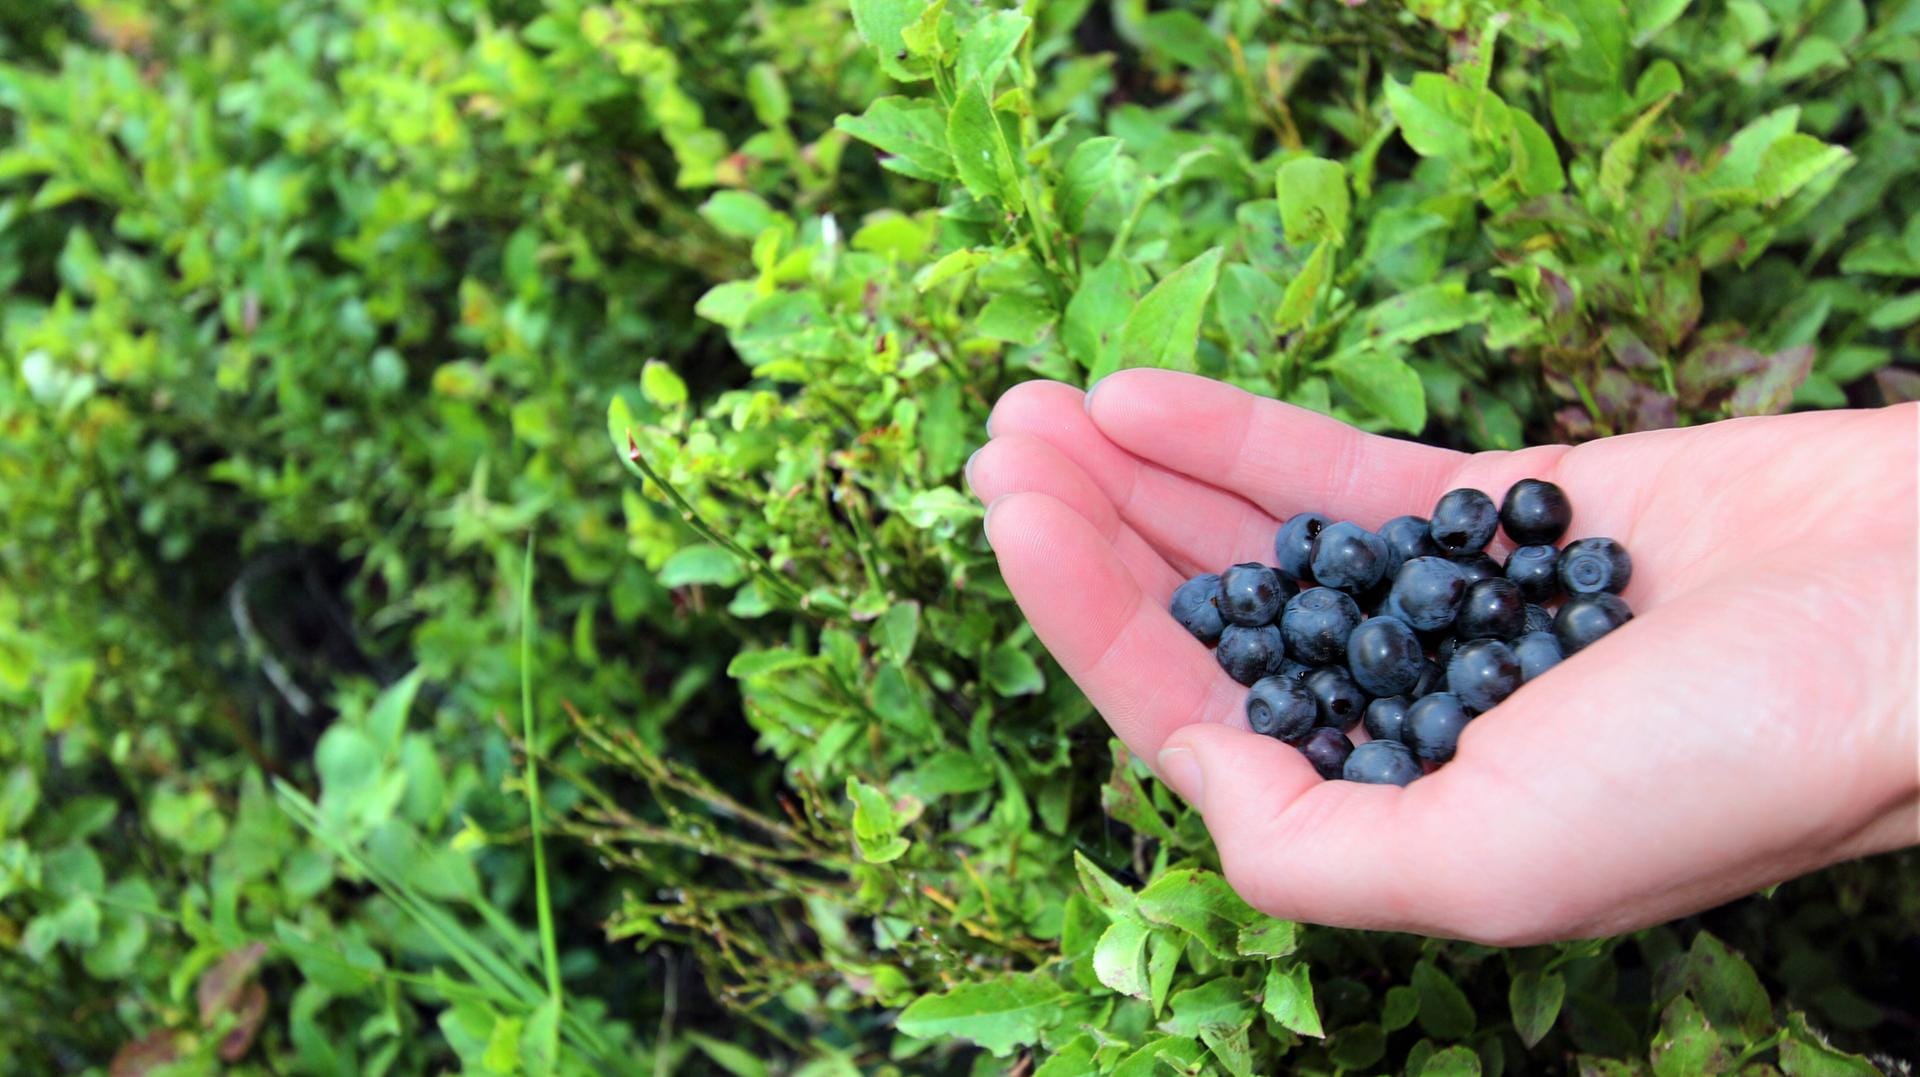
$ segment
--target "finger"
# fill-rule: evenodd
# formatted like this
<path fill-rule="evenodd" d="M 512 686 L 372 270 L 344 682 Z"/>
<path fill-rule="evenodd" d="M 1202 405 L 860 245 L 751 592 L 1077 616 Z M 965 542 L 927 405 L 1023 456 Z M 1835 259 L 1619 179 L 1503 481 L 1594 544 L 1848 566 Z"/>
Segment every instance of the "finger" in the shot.
<path fill-rule="evenodd" d="M 1120 517 L 1109 499 L 1073 461 L 1047 442 L 1030 435 L 1016 433 L 994 438 L 970 459 L 965 470 L 969 486 L 983 503 L 990 504 L 1013 493 L 1032 492 L 1050 496 L 1081 515 L 1113 548 L 1143 592 L 1163 607 L 1183 578 Z"/>
<path fill-rule="evenodd" d="M 1241 561 L 1270 559 L 1277 519 L 1247 501 L 1212 486 L 1143 461 L 1115 446 L 1097 429 L 1085 411 L 1084 394 L 1071 386 L 1049 381 L 1031 381 L 1009 390 L 996 405 L 987 425 L 996 437 L 1020 432 L 1044 440 L 1075 462 L 1108 497 L 1123 520 L 1155 547 L 1183 574 L 1210 571 Z"/>
<path fill-rule="evenodd" d="M 1210 652 L 1142 591 L 1116 552 L 1086 519 L 1053 497 L 1027 491 L 1002 497 L 989 506 L 986 528 L 1003 576 L 1026 618 L 1049 651 L 1132 751 L 1151 760 L 1168 733 L 1192 722 L 1244 721 L 1244 689 L 1225 675 Z"/>

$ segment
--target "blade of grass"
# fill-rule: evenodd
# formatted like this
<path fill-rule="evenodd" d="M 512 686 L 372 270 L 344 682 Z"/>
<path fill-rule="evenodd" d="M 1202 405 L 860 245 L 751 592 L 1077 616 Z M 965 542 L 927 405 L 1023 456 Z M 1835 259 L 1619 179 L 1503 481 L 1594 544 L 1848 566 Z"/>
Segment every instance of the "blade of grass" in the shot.
<path fill-rule="evenodd" d="M 544 854 L 543 818 L 537 762 L 538 749 L 534 730 L 532 689 L 534 624 L 533 599 L 535 539 L 530 533 L 526 546 L 521 597 L 521 689 L 523 740 L 525 745 L 525 784 L 529 807 L 535 876 L 536 898 L 541 947 L 548 997 L 558 1017 L 565 1017 L 556 938 Z M 548 1043 L 547 1058 L 558 1058 L 557 1041 Z M 556 1038 L 560 1023 L 557 1019 L 552 1026 Z"/>

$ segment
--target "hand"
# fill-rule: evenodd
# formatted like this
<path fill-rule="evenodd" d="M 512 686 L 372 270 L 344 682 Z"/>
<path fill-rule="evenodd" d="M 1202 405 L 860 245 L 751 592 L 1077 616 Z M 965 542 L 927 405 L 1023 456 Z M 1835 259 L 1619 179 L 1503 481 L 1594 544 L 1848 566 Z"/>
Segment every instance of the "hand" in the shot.
<path fill-rule="evenodd" d="M 1470 455 L 1364 434 L 1334 420 L 1195 376 L 1140 369 L 1110 376 L 1090 396 L 1057 382 L 1024 383 L 1001 398 L 968 474 L 1006 581 L 1038 635 L 1127 746 L 1202 813 L 1234 889 L 1263 912 L 1322 924 L 1409 931 L 1508 945 L 1618 933 L 1696 911 L 1832 863 L 1920 841 L 1920 777 L 1916 773 L 1916 461 L 1920 406 L 1748 419 L 1564 446 Z M 1576 510 L 1568 537 L 1614 536 L 1633 553 L 1632 620 L 1469 724 L 1451 765 L 1405 788 L 1322 781 L 1294 747 L 1247 731 L 1243 689 L 1166 612 L 1172 589 L 1188 576 L 1248 560 L 1271 562 L 1273 533 L 1287 515 L 1315 509 L 1374 528 L 1398 513 L 1426 514 L 1446 489 L 1475 486 L 1498 500 L 1512 482 L 1531 475 L 1561 484 Z"/>

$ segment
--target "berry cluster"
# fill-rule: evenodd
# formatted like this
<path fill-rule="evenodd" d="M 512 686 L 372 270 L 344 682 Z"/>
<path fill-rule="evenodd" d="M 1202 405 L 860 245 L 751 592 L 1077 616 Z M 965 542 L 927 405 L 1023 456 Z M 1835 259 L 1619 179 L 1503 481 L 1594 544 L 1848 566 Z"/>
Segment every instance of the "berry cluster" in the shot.
<path fill-rule="evenodd" d="M 1528 478 L 1511 487 L 1500 506 L 1479 489 L 1453 489 L 1439 500 L 1430 519 L 1408 515 L 1390 520 L 1376 532 L 1314 512 L 1289 518 L 1275 536 L 1275 566 L 1249 562 L 1188 580 L 1173 593 L 1171 612 L 1195 637 L 1210 645 L 1227 674 L 1250 688 L 1246 706 L 1251 729 L 1297 746 L 1324 778 L 1404 785 L 1452 758 L 1463 727 L 1532 679 L 1632 618 L 1620 595 L 1632 575 L 1628 551 L 1610 538 L 1582 538 L 1559 548 L 1573 513 L 1565 492 L 1552 483 Z M 1503 566 L 1484 551 L 1498 528 L 1516 545 Z M 1369 740 L 1356 748 L 1347 734 L 1363 722 Z"/>

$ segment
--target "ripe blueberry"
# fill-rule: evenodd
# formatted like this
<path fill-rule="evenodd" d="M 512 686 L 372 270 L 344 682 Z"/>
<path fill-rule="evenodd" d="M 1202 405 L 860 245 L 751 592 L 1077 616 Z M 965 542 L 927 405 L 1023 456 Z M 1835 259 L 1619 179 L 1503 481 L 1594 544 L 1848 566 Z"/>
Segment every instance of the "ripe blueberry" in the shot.
<path fill-rule="evenodd" d="M 1566 601 L 1555 616 L 1553 633 L 1564 654 L 1569 657 L 1630 620 L 1633 615 L 1627 604 L 1616 595 L 1605 592 L 1590 594 L 1576 594 Z"/>
<path fill-rule="evenodd" d="M 1394 617 L 1376 617 L 1363 622 L 1350 633 L 1347 648 L 1347 662 L 1354 680 L 1366 692 L 1375 696 L 1390 696 L 1408 692 L 1416 686 L 1423 671 L 1424 659 L 1423 650 L 1412 629 Z"/>
<path fill-rule="evenodd" d="M 1345 780 L 1363 783 L 1405 786 L 1422 776 L 1422 769 L 1406 746 L 1396 741 L 1374 740 L 1356 747 L 1346 760 L 1342 774 Z"/>
<path fill-rule="evenodd" d="M 1479 639 L 1462 643 L 1456 648 L 1448 667 L 1448 690 L 1466 707 L 1476 712 L 1486 712 L 1513 693 L 1522 683 L 1520 667 L 1511 649 L 1503 642 L 1491 639 Z"/>
<path fill-rule="evenodd" d="M 1441 556 L 1443 551 L 1432 540 L 1429 530 L 1429 521 L 1425 518 L 1412 515 L 1402 515 L 1384 523 L 1377 534 L 1388 543 L 1389 559 L 1386 576 L 1390 581 L 1405 562 L 1418 557 Z"/>
<path fill-rule="evenodd" d="M 1443 667 L 1449 664 L 1459 642 L 1450 634 L 1436 645 L 1434 656 L 1435 660 Z"/>
<path fill-rule="evenodd" d="M 1319 534 L 1332 520 L 1320 513 L 1301 513 L 1289 518 L 1278 530 L 1275 540 L 1276 563 L 1281 573 L 1296 582 L 1305 582 L 1311 579 L 1311 563 L 1313 542 Z"/>
<path fill-rule="evenodd" d="M 1417 701 L 1409 708 L 1405 729 L 1405 741 L 1418 759 L 1442 765 L 1453 758 L 1460 734 L 1471 719 L 1460 699 L 1453 694 L 1443 692 L 1427 696 Z"/>
<path fill-rule="evenodd" d="M 1258 563 L 1241 563 L 1228 568 L 1221 576 L 1221 592 L 1220 605 L 1224 618 L 1231 624 L 1250 627 L 1270 624 L 1274 622 L 1291 593 L 1286 582 L 1273 569 Z"/>
<path fill-rule="evenodd" d="M 1246 701 L 1246 711 L 1251 729 L 1255 732 L 1294 744 L 1300 744 L 1315 727 L 1318 711 L 1316 700 L 1300 681 L 1284 676 L 1266 676 L 1252 685 Z"/>
<path fill-rule="evenodd" d="M 1175 619 L 1200 641 L 1209 645 L 1216 643 L 1224 626 L 1218 603 L 1220 592 L 1220 577 L 1216 574 L 1203 574 L 1194 577 L 1179 586 L 1173 594 L 1170 608 Z"/>
<path fill-rule="evenodd" d="M 1492 500 L 1482 491 L 1462 488 L 1446 492 L 1435 506 L 1429 524 L 1430 534 L 1439 547 L 1450 554 L 1469 553 L 1483 549 L 1492 538 L 1499 522 L 1499 514 Z"/>
<path fill-rule="evenodd" d="M 1510 645 L 1520 666 L 1523 682 L 1531 681 L 1563 660 L 1563 653 L 1554 635 L 1549 631 L 1532 631 L 1521 636 Z"/>
<path fill-rule="evenodd" d="M 1343 592 L 1328 587 L 1314 587 L 1303 591 L 1287 602 L 1280 623 L 1289 652 L 1301 661 L 1315 666 L 1345 661 L 1348 636 L 1362 621 L 1361 611 L 1353 599 Z"/>
<path fill-rule="evenodd" d="M 1514 583 L 1528 602 L 1541 603 L 1552 601 L 1559 593 L 1558 567 L 1559 551 L 1551 545 L 1529 545 L 1516 548 L 1508 557 L 1504 571 L 1506 578 Z"/>
<path fill-rule="evenodd" d="M 1468 588 L 1455 622 L 1456 635 L 1462 640 L 1489 638 L 1494 639 L 1511 639 L 1521 634 L 1525 620 L 1525 602 L 1518 587 L 1508 579 L 1496 577 L 1477 581 Z"/>
<path fill-rule="evenodd" d="M 1537 479 L 1522 479 L 1507 491 L 1500 508 L 1500 521 L 1508 536 L 1518 545 L 1552 544 L 1565 534 L 1571 519 L 1572 509 L 1565 492 L 1555 484 Z"/>
<path fill-rule="evenodd" d="M 1348 731 L 1359 723 L 1370 700 L 1347 671 L 1337 666 L 1328 666 L 1316 670 L 1305 679 L 1304 686 L 1316 699 L 1318 724 Z"/>
<path fill-rule="evenodd" d="M 1550 633 L 1553 623 L 1553 613 L 1541 605 L 1529 604 L 1526 609 L 1526 617 L 1523 632 L 1528 633 L 1545 631 Z"/>
<path fill-rule="evenodd" d="M 1405 696 L 1389 696 L 1373 700 L 1369 705 L 1363 719 L 1364 728 L 1372 739 L 1377 740 L 1404 742 L 1406 724 L 1410 703 Z"/>
<path fill-rule="evenodd" d="M 1479 580 L 1504 576 L 1504 569 L 1490 556 L 1483 551 L 1476 551 L 1469 554 L 1453 557 L 1449 559 L 1460 568 L 1469 584 Z"/>
<path fill-rule="evenodd" d="M 1632 559 L 1620 544 L 1609 538 L 1584 538 L 1569 544 L 1561 552 L 1558 571 L 1561 584 L 1572 595 L 1606 592 L 1618 594 L 1626 589 L 1632 574 Z"/>
<path fill-rule="evenodd" d="M 1456 563 L 1440 558 L 1419 556 L 1404 563 L 1395 579 L 1388 602 L 1391 612 L 1417 630 L 1432 631 L 1452 625 L 1467 587 L 1466 576 Z"/>
<path fill-rule="evenodd" d="M 1408 694 L 1408 699 L 1416 699 L 1432 693 L 1445 690 L 1445 667 L 1430 657 L 1423 661 L 1422 674 L 1414 689 Z"/>
<path fill-rule="evenodd" d="M 1312 549 L 1311 567 L 1315 580 L 1323 586 L 1337 588 L 1351 593 L 1364 591 L 1374 586 L 1384 574 L 1390 557 L 1387 545 L 1381 537 L 1351 522 L 1340 522 L 1324 528 L 1315 540 Z"/>
<path fill-rule="evenodd" d="M 1346 734 L 1334 729 L 1321 727 L 1313 730 L 1306 740 L 1298 746 L 1302 754 L 1306 757 L 1323 779 L 1333 780 L 1341 777 L 1345 762 L 1355 748 Z"/>
<path fill-rule="evenodd" d="M 1272 625 L 1253 627 L 1229 625 L 1223 629 L 1215 654 L 1219 664 L 1236 681 L 1249 686 L 1278 669 L 1284 656 L 1284 645 L 1280 630 Z"/>

